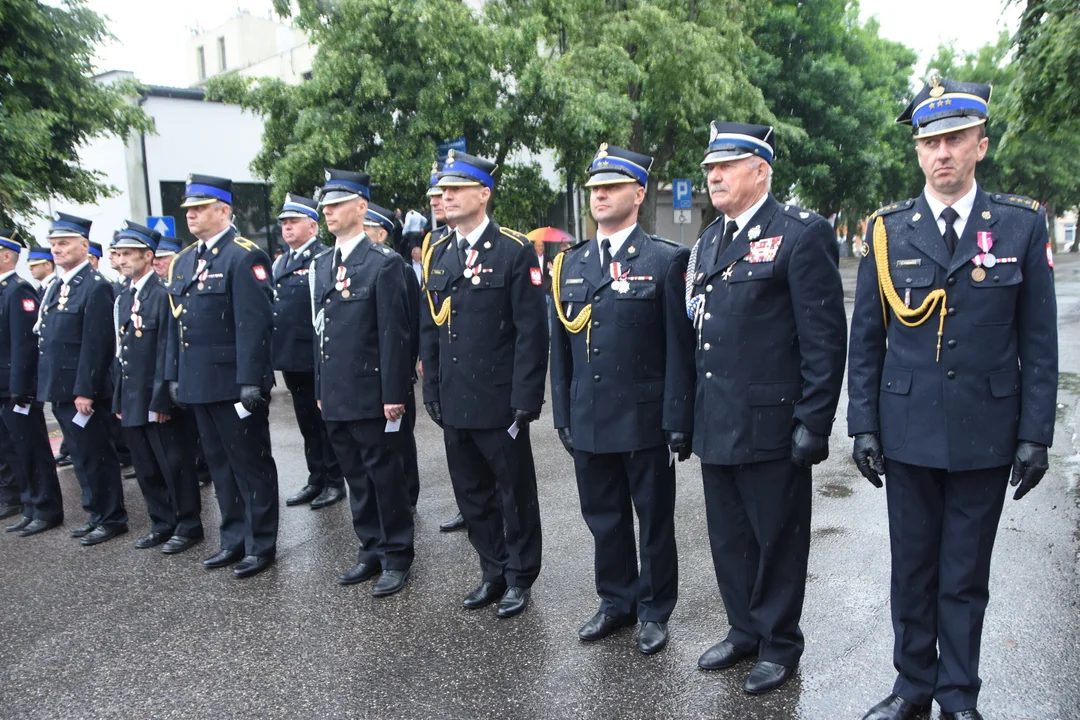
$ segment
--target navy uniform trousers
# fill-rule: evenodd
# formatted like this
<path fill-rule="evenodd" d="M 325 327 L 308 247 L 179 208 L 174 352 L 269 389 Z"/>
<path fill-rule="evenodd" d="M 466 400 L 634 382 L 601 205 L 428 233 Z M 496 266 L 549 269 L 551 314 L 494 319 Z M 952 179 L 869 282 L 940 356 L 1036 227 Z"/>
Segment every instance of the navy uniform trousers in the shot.
<path fill-rule="evenodd" d="M 279 514 L 276 465 L 272 456 L 269 426 L 269 407 L 265 404 L 249 416 L 240 420 L 232 401 L 222 401 L 192 405 L 221 513 L 221 549 L 233 551 L 243 549 L 248 556 L 275 557 Z"/>
<path fill-rule="evenodd" d="M 612 617 L 636 617 L 642 622 L 667 622 L 677 602 L 678 578 L 678 560 L 674 529 L 676 475 L 666 444 L 653 448 L 631 452 L 598 454 L 574 450 L 574 460 L 582 514 L 595 540 L 594 568 L 597 593 L 602 599 L 600 611 Z M 641 530 L 641 563 L 639 571 L 634 526 L 635 509 Z"/>
<path fill-rule="evenodd" d="M 16 413 L 9 400 L 3 400 L 0 418 L 4 432 L 0 432 L 0 458 L 5 460 L 13 472 L 14 482 L 10 487 L 11 496 L 0 495 L 0 503 L 23 504 L 23 516 L 51 523 L 60 523 L 63 519 L 63 501 L 45 421 L 43 404 L 35 402 L 31 404 L 29 414 L 25 415 Z"/>
<path fill-rule="evenodd" d="M 328 488 L 344 489 L 345 483 L 344 478 L 316 400 L 314 372 L 302 372 L 282 371 L 286 386 L 290 393 L 297 423 L 303 438 L 305 459 L 309 474 L 308 484 L 321 490 Z"/>
<path fill-rule="evenodd" d="M 150 532 L 175 535 L 187 538 L 202 538 L 204 533 L 201 517 L 201 498 L 195 470 L 195 459 L 190 447 L 185 444 L 186 440 L 181 422 L 174 418 L 165 423 L 151 423 L 123 428 L 132 456 L 132 460 L 152 524 Z"/>
<path fill-rule="evenodd" d="M 52 403 L 52 411 L 68 443 L 73 467 L 82 489 L 82 506 L 89 516 L 89 521 L 95 525 L 107 527 L 127 527 L 128 518 L 124 502 L 119 459 L 113 441 L 113 416 L 108 407 L 108 403 L 94 403 L 103 406 L 92 414 L 85 427 L 79 427 L 73 422 L 77 412 L 74 402 Z"/>

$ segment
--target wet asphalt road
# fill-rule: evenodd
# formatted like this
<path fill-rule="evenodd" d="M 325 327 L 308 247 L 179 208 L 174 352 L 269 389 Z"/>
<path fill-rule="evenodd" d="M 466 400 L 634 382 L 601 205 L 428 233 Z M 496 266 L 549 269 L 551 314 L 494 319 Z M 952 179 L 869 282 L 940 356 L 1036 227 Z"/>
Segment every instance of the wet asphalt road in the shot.
<path fill-rule="evenodd" d="M 273 570 L 241 582 L 226 571 L 206 571 L 198 561 L 217 550 L 217 510 L 212 490 L 202 492 L 208 539 L 195 550 L 173 558 L 132 546 L 149 525 L 136 481 L 124 481 L 132 533 L 98 547 L 82 548 L 67 532 L 83 519 L 73 472 L 62 470 L 68 527 L 33 538 L 0 537 L 0 718 L 683 718 L 856 720 L 892 687 L 888 541 L 885 496 L 857 475 L 844 432 L 845 399 L 839 410 L 830 459 L 815 471 L 813 534 L 805 611 L 806 652 L 795 679 L 774 695 L 754 699 L 740 690 L 750 661 L 718 674 L 698 671 L 696 657 L 725 634 L 726 624 L 708 549 L 699 463 L 694 459 L 678 467 L 677 524 L 681 597 L 670 624 L 672 642 L 662 654 L 648 658 L 638 654 L 631 629 L 589 646 L 578 641 L 576 630 L 598 607 L 592 580 L 592 542 L 579 512 L 572 467 L 545 414 L 533 431 L 544 531 L 544 565 L 528 610 L 516 619 L 498 620 L 491 609 L 468 613 L 459 601 L 480 579 L 477 561 L 464 533 L 441 534 L 437 524 L 455 512 L 440 433 L 422 412 L 417 426 L 422 488 L 416 519 L 416 560 L 408 588 L 397 596 L 375 601 L 369 584 L 340 588 L 334 578 L 354 562 L 356 544 L 345 503 L 319 511 L 282 506 L 278 561 Z M 1072 720 L 1080 717 L 1080 618 L 1077 551 L 1080 544 L 1080 448 L 1076 444 L 1080 374 L 1080 257 L 1058 257 L 1058 282 L 1062 377 L 1059 419 L 1049 475 L 1023 502 L 1006 501 L 997 542 L 983 646 L 981 709 L 988 720 Z M 288 397 L 279 389 L 272 404 L 272 433 L 283 499 L 305 482 L 302 448 Z M 850 313 L 855 265 L 844 261 Z"/>

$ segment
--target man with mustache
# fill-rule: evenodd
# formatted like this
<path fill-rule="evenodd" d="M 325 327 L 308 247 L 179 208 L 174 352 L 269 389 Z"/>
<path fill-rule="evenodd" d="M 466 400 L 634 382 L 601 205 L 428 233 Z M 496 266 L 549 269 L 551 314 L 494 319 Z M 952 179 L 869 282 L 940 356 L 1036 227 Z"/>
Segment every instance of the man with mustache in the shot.
<path fill-rule="evenodd" d="M 712 203 L 722 214 L 702 235 L 692 252 L 686 282 L 687 310 L 695 329 L 697 380 L 693 450 L 701 459 L 708 529 L 716 575 L 730 627 L 727 637 L 700 656 L 699 667 L 708 670 L 728 669 L 747 656 L 758 659 L 742 687 L 750 694 L 764 694 L 781 686 L 792 676 L 805 646 L 799 622 L 804 598 L 810 538 L 812 466 L 828 458 L 828 441 L 841 388 L 845 357 L 846 321 L 836 242 L 831 226 L 820 216 L 791 204 L 778 202 L 770 192 L 776 140 L 771 127 L 714 121 L 703 165 Z"/>
<path fill-rule="evenodd" d="M 904 720 L 928 714 L 935 699 L 945 720 L 978 720 L 979 664 L 982 624 L 988 601 L 991 554 L 1010 476 L 1017 501 L 1038 484 L 1048 468 L 1048 449 L 1054 435 L 1058 365 L 1056 301 L 1046 214 L 1033 199 L 985 191 L 975 181 L 976 164 L 985 157 L 990 85 L 935 78 L 917 94 L 896 122 L 912 126 L 916 155 L 927 184 L 921 196 L 882 207 L 870 221 L 858 276 L 850 349 L 848 432 L 855 439 L 853 456 L 862 474 L 878 489 L 885 474 L 891 549 L 891 609 L 895 639 L 893 660 L 897 675 L 891 694 L 865 714 L 864 720 Z"/>

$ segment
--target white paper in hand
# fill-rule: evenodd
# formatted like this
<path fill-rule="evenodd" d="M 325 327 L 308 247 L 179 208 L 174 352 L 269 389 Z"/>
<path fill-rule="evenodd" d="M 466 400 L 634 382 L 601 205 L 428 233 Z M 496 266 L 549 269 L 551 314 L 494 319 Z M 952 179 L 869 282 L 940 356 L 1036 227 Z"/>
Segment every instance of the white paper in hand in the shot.
<path fill-rule="evenodd" d="M 241 402 L 236 402 L 234 405 L 237 414 L 240 419 L 244 419 L 252 415 L 252 413 L 246 410 L 243 406 Z"/>
<path fill-rule="evenodd" d="M 508 429 L 508 434 L 515 440 L 519 433 L 519 428 L 516 420 Z"/>
<path fill-rule="evenodd" d="M 15 413 L 23 415 L 28 415 L 30 410 L 30 405 L 15 405 L 13 409 Z"/>
<path fill-rule="evenodd" d="M 396 420 L 388 420 L 385 427 L 385 432 L 389 433 L 398 432 L 400 428 L 402 420 L 403 419 L 399 418 Z"/>
<path fill-rule="evenodd" d="M 94 411 L 92 409 L 89 414 L 76 413 L 73 419 L 74 424 L 84 429 L 92 416 Z"/>

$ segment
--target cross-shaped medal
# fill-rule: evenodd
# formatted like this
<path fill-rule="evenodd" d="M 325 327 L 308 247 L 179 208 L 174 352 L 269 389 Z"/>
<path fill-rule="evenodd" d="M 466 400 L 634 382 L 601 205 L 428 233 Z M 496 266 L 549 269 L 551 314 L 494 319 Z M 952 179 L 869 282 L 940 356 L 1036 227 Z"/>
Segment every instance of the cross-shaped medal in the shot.
<path fill-rule="evenodd" d="M 730 264 L 722 274 L 722 279 L 726 281 L 732 277 L 735 265 L 735 263 Z"/>

